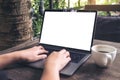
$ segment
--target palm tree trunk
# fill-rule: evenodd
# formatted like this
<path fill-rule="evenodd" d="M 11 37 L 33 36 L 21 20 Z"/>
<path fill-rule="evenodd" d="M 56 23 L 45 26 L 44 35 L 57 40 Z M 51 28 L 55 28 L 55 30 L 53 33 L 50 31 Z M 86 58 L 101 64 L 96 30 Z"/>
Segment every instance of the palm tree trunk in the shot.
<path fill-rule="evenodd" d="M 91 5 L 95 5 L 96 4 L 96 0 L 88 0 L 88 4 Z"/>
<path fill-rule="evenodd" d="M 23 42 L 31 39 L 33 34 L 31 33 L 33 32 L 32 29 L 32 19 L 30 13 L 31 8 L 31 4 L 30 0 L 0 0 L 0 50 L 1 50 L 17 45 Z"/>

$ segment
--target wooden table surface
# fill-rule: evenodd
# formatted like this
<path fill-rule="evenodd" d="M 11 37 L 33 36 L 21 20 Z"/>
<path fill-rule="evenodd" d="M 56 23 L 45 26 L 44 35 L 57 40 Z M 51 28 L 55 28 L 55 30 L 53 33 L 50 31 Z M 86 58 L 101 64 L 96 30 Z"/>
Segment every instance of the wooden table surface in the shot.
<path fill-rule="evenodd" d="M 120 51 L 120 43 L 111 42 L 107 41 L 98 40 L 94 40 L 94 44 L 108 44 L 114 46 L 118 49 L 117 56 L 114 62 L 110 67 L 106 68 L 101 68 L 95 65 L 93 59 L 92 61 L 92 57 L 88 59 L 88 61 L 84 64 L 76 71 L 74 75 L 70 76 L 71 77 L 61 75 L 61 80 L 120 80 L 120 54 L 119 55 Z M 17 65 L 12 65 L 8 67 L 5 69 L 4 70 L 7 74 L 10 79 L 15 80 L 40 80 L 41 74 L 42 74 L 42 70 L 40 69 L 36 69 L 29 67 L 21 65 L 15 64 Z M 29 41 L 28 41 L 24 43 L 9 49 L 2 51 L 0 51 L 1 54 L 4 53 L 13 51 L 23 49 L 27 47 L 28 47 L 38 44 L 38 40 L 36 39 L 37 40 Z"/>

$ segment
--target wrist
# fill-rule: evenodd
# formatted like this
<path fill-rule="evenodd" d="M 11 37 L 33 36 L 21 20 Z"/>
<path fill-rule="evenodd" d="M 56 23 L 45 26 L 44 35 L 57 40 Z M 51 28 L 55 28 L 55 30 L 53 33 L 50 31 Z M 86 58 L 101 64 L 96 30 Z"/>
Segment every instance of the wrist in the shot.
<path fill-rule="evenodd" d="M 15 63 L 19 61 L 19 57 L 16 52 L 10 52 L 12 53 L 8 53 L 0 56 L 0 67 L 1 69 L 5 67 L 10 64 Z"/>
<path fill-rule="evenodd" d="M 41 80 L 60 80 L 59 74 L 59 70 L 55 68 L 53 67 L 55 66 L 48 66 L 50 67 L 45 67 L 43 73 Z"/>
<path fill-rule="evenodd" d="M 51 64 L 45 64 L 44 70 L 45 69 L 47 70 L 50 71 L 48 70 L 53 71 L 59 73 L 60 70 L 59 69 L 58 65 L 54 63 L 49 63 Z"/>
<path fill-rule="evenodd" d="M 47 69 L 45 66 L 44 70 L 48 72 L 57 73 L 59 73 L 59 71 L 56 67 L 52 66 L 51 67 L 47 67 Z"/>
<path fill-rule="evenodd" d="M 14 51 L 16 52 L 13 52 L 7 55 L 11 56 L 11 57 L 13 60 L 13 62 L 21 61 L 22 59 L 19 51 Z"/>

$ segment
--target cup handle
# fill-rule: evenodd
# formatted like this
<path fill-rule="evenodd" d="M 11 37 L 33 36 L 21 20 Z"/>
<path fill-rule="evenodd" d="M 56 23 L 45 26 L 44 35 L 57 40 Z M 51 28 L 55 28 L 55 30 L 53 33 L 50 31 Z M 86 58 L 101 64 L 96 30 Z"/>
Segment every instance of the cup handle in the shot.
<path fill-rule="evenodd" d="M 107 66 L 109 66 L 112 62 L 112 56 L 108 54 L 106 55 L 108 59 L 107 62 Z"/>

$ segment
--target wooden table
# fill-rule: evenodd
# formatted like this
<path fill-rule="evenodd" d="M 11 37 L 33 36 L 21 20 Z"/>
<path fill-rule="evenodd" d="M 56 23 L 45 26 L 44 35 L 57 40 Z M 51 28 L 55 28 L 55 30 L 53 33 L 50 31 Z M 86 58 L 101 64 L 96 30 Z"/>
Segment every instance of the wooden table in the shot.
<path fill-rule="evenodd" d="M 114 46 L 118 49 L 117 56 L 113 64 L 108 68 L 101 68 L 95 65 L 92 59 L 93 58 L 91 58 L 76 71 L 74 75 L 69 77 L 61 75 L 61 80 L 120 80 L 120 54 L 119 55 L 120 51 L 120 43 L 111 42 L 98 40 L 94 40 L 94 44 L 108 44 Z M 14 65 L 13 67 L 13 65 L 5 69 L 5 71 L 8 75 L 8 77 L 14 80 L 39 80 L 41 76 L 42 72 L 42 70 L 40 69 L 36 69 L 29 67 L 21 65 Z M 27 48 L 25 47 L 29 47 L 37 44 L 38 42 L 38 40 L 32 40 L 34 41 L 29 41 L 14 47 L 3 51 L 0 51 L 0 53 L 4 53 L 17 50 Z"/>

